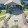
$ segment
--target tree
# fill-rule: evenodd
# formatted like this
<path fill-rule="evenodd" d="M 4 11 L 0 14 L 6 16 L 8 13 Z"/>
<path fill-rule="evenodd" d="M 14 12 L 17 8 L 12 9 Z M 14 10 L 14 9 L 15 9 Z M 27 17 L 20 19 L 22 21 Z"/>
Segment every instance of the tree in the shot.
<path fill-rule="evenodd" d="M 25 3 L 23 1 L 21 4 L 23 11 L 25 7 Z"/>

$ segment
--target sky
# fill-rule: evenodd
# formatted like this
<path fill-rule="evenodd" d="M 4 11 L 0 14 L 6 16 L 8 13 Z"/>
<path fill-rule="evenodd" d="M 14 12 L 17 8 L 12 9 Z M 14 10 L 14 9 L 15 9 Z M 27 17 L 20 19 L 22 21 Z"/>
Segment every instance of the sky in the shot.
<path fill-rule="evenodd" d="M 4 3 L 9 0 L 0 0 L 0 3 Z M 24 1 L 28 1 L 28 0 L 26 0 Z"/>
<path fill-rule="evenodd" d="M 21 1 L 19 0 L 9 0 L 3 5 L 5 5 L 13 1 L 15 3 L 21 5 Z"/>
<path fill-rule="evenodd" d="M 9 0 L 0 0 L 0 3 L 4 3 Z"/>
<path fill-rule="evenodd" d="M 21 5 L 21 1 L 19 0 L 0 0 L 0 3 L 2 3 L 6 4 L 12 2 L 12 1 L 20 5 Z"/>

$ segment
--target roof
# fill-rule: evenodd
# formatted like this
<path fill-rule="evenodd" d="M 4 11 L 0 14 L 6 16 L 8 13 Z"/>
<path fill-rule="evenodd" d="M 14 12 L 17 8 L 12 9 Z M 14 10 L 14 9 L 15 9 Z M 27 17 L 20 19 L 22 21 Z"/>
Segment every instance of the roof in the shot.
<path fill-rule="evenodd" d="M 21 5 L 21 1 L 19 0 L 9 0 L 5 3 L 3 4 L 5 5 L 9 3 L 13 2 L 19 5 Z"/>
<path fill-rule="evenodd" d="M 17 3 L 11 2 L 7 4 L 5 4 L 9 6 L 10 5 L 19 5 Z"/>

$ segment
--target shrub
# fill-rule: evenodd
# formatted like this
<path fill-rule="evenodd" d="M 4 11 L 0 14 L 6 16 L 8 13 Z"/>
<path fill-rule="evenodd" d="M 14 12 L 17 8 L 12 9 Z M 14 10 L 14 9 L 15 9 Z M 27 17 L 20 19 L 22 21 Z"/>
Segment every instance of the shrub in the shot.
<path fill-rule="evenodd" d="M 3 28 L 5 28 L 5 26 L 0 27 Z"/>

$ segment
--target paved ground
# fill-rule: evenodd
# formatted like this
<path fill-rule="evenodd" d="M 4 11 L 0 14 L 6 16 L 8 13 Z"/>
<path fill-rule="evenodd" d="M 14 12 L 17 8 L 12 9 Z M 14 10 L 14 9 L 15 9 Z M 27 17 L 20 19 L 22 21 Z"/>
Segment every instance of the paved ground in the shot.
<path fill-rule="evenodd" d="M 22 28 L 28 28 L 28 26 L 25 25 L 23 21 L 23 15 L 21 14 L 19 15 L 15 16 L 17 15 L 13 15 L 9 21 L 6 23 L 8 23 L 6 27 L 7 28 L 8 28 L 13 25 L 15 25 L 15 24 L 14 20 L 18 20 L 18 25 Z M 0 27 L 3 25 L 4 21 L 4 20 L 0 22 Z M 7 12 L 6 17 L 7 18 L 8 18 L 9 14 Z"/>
<path fill-rule="evenodd" d="M 9 20 L 7 25 L 6 28 L 9 28 L 10 26 L 15 25 L 15 24 L 14 20 L 18 20 L 18 22 L 17 22 L 20 27 L 23 28 L 28 28 L 28 26 L 24 24 L 23 19 L 25 18 L 23 16 L 25 15 L 21 14 L 20 15 L 16 15 L 18 16 L 14 15 L 12 16 L 10 20 Z M 8 26 L 9 27 L 7 27 L 7 26 Z"/>
<path fill-rule="evenodd" d="M 3 26 L 4 21 L 3 19 L 0 23 L 0 28 L 1 28 L 2 24 Z"/>
<path fill-rule="evenodd" d="M 0 17 L 7 16 L 5 18 L 7 19 L 9 15 L 8 12 L 7 14 L 0 16 Z M 1 28 L 1 27 L 4 23 L 4 21 L 3 19 L 0 23 L 0 28 Z"/>

